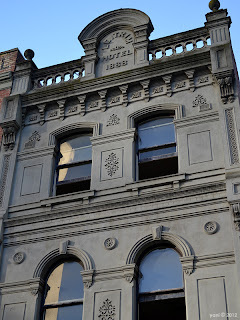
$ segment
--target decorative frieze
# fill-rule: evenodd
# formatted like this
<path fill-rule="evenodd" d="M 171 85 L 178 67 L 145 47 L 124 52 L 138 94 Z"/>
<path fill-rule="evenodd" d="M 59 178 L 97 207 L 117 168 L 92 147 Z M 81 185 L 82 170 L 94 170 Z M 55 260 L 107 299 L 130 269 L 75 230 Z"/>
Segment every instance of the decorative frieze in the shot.
<path fill-rule="evenodd" d="M 115 96 L 117 97 L 112 97 L 110 100 L 109 104 L 111 105 L 115 104 L 120 103 L 120 96 Z"/>
<path fill-rule="evenodd" d="M 181 82 L 177 82 L 175 85 L 175 89 L 180 89 L 186 87 L 187 83 L 186 81 L 179 81 Z"/>
<path fill-rule="evenodd" d="M 156 94 L 163 93 L 164 89 L 164 87 L 162 86 L 157 86 L 159 87 L 154 87 L 152 91 L 152 94 Z"/>
<path fill-rule="evenodd" d="M 40 141 L 41 137 L 39 133 L 36 131 L 35 130 L 29 138 L 29 141 L 25 143 L 25 149 L 27 149 L 34 148 L 36 143 L 36 141 Z"/>
<path fill-rule="evenodd" d="M 199 77 L 198 82 L 199 84 L 203 84 L 209 82 L 209 76 L 201 76 L 203 77 Z"/>
<path fill-rule="evenodd" d="M 142 92 L 140 91 L 135 91 L 137 92 L 133 92 L 130 97 L 130 100 L 134 100 L 140 98 L 141 98 L 142 94 Z"/>
<path fill-rule="evenodd" d="M 226 117 L 227 129 L 228 133 L 229 145 L 231 160 L 231 164 L 234 164 L 239 162 L 239 155 L 237 139 L 235 125 L 234 120 L 233 109 L 226 109 Z"/>

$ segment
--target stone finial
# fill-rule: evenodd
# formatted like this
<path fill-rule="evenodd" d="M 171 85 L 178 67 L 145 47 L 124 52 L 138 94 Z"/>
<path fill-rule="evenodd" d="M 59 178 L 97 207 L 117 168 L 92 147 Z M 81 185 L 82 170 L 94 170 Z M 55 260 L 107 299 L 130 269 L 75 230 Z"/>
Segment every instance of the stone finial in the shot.
<path fill-rule="evenodd" d="M 209 3 L 209 8 L 214 12 L 218 11 L 218 10 L 220 7 L 220 2 L 217 0 L 211 0 Z"/>
<path fill-rule="evenodd" d="M 29 49 L 28 49 L 26 50 L 25 50 L 24 54 L 25 58 L 29 61 L 33 61 L 32 60 L 34 56 L 35 55 L 33 50 Z"/>

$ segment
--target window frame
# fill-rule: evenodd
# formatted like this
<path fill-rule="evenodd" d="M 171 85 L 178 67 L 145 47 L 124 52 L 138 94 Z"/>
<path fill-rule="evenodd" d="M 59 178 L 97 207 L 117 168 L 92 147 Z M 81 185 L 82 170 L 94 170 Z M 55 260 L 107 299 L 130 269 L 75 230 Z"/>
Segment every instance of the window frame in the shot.
<path fill-rule="evenodd" d="M 80 136 L 78 137 L 85 136 L 89 136 L 90 138 L 94 135 L 93 134 L 92 130 L 83 130 L 85 131 L 77 132 L 72 132 L 65 136 L 61 136 L 58 141 L 57 146 L 58 144 L 58 151 L 55 163 L 55 170 L 53 188 L 55 195 L 59 195 L 57 193 L 58 186 L 66 186 L 75 184 L 83 182 L 88 182 L 90 186 L 91 184 L 92 164 L 92 157 L 91 155 L 91 160 L 82 160 L 69 163 L 65 164 L 59 164 L 60 159 L 61 155 L 60 150 L 60 145 L 65 142 L 69 139 L 70 140 L 75 137 Z M 59 174 L 60 169 L 79 167 L 87 164 L 91 164 L 91 170 L 90 168 L 91 173 L 90 176 L 63 181 L 58 182 Z M 91 190 L 89 186 L 89 188 L 84 188 L 81 191 Z M 68 192 L 65 192 L 60 194 L 61 195 L 68 194 Z M 91 144 L 85 148 L 87 148 L 91 146 L 92 149 L 92 144 Z"/>
<path fill-rule="evenodd" d="M 172 113 L 162 113 L 160 114 L 156 114 L 149 117 L 138 119 L 140 120 L 135 123 L 137 134 L 137 139 L 135 148 L 136 152 L 135 151 L 136 157 L 135 161 L 136 163 L 136 181 L 140 181 L 148 179 L 153 179 L 152 177 L 148 178 L 140 179 L 139 168 L 143 163 L 150 163 L 156 161 L 167 159 L 172 159 L 176 158 L 177 162 L 177 170 L 176 170 L 178 173 L 178 157 L 177 138 L 176 129 L 174 123 L 175 115 Z M 166 119 L 172 118 L 172 122 L 171 122 L 174 126 L 174 130 L 175 142 L 167 143 L 148 147 L 140 149 L 139 146 L 138 139 L 139 141 L 139 126 L 148 122 L 159 119 Z M 176 151 L 175 152 L 167 153 L 160 155 L 154 156 L 140 160 L 140 153 L 149 152 L 147 151 L 161 150 L 167 148 L 172 148 L 170 147 L 175 147 Z M 155 178 L 160 178 L 160 177 L 168 175 L 169 174 L 163 175 L 165 174 L 154 177 Z"/>
<path fill-rule="evenodd" d="M 75 262 L 79 264 L 82 268 L 84 271 L 84 268 L 81 262 L 77 259 L 73 257 L 68 257 L 67 259 L 59 260 L 54 264 L 51 267 L 47 273 L 44 282 L 44 289 L 42 295 L 42 299 L 40 317 L 41 320 L 45 320 L 46 312 L 47 309 L 52 309 L 77 305 L 82 305 L 82 309 L 83 308 L 84 302 L 84 285 L 83 280 L 82 278 L 83 288 L 83 298 L 67 300 L 57 301 L 59 302 L 49 303 L 45 304 L 47 288 L 49 278 L 56 268 L 57 268 L 62 264 L 69 262 Z"/>
<path fill-rule="evenodd" d="M 179 256 L 180 259 L 180 256 L 178 251 L 177 251 L 175 247 L 170 244 L 166 244 L 162 243 L 164 244 L 160 244 L 152 246 L 142 253 L 138 259 L 137 263 L 139 270 L 139 274 L 137 280 L 137 319 L 139 320 L 140 318 L 140 304 L 143 303 L 154 302 L 164 300 L 171 301 L 171 299 L 179 299 L 184 298 L 185 304 L 185 309 L 186 307 L 185 293 L 184 278 L 184 273 L 182 269 L 182 275 L 183 287 L 181 288 L 173 288 L 160 290 L 156 290 L 144 292 L 139 292 L 139 287 L 141 275 L 140 266 L 144 258 L 152 252 L 156 250 L 171 249 L 175 251 Z"/>

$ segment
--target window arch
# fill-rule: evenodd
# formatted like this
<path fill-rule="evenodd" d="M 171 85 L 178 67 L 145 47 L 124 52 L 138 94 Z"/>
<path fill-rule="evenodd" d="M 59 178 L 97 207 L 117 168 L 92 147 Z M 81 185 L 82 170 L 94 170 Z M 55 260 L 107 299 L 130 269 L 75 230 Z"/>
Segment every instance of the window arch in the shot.
<path fill-rule="evenodd" d="M 174 117 L 171 115 L 161 115 L 146 120 L 140 121 L 137 125 L 138 136 L 136 149 L 138 166 L 137 177 L 140 180 L 174 174 L 178 173 L 178 163 L 176 142 L 175 129 L 173 121 Z"/>
<path fill-rule="evenodd" d="M 88 190 L 90 189 L 91 177 L 92 151 L 91 140 L 92 133 L 88 132 L 82 132 L 70 135 L 59 140 L 59 151 L 57 159 L 56 172 L 56 195 L 66 194 L 79 191 Z"/>
<path fill-rule="evenodd" d="M 141 320 L 154 319 L 158 314 L 162 318 L 171 320 L 173 319 L 186 320 L 186 314 L 185 299 L 182 267 L 178 253 L 173 249 L 169 247 L 159 247 L 154 248 L 140 259 L 139 266 L 138 291 L 138 319 Z"/>
<path fill-rule="evenodd" d="M 41 318 L 43 320 L 51 320 L 55 319 L 62 320 L 66 319 L 77 320 L 81 320 L 82 318 L 83 309 L 84 287 L 81 272 L 83 268 L 79 261 L 72 259 L 67 260 L 63 260 L 54 265 L 47 275 L 45 282 L 43 299 L 42 303 Z"/>

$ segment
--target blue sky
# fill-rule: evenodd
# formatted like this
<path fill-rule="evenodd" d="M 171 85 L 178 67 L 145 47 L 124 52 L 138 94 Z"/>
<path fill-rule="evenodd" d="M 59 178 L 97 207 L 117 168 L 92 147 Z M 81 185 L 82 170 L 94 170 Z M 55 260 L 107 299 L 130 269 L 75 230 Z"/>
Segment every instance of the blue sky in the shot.
<path fill-rule="evenodd" d="M 35 53 L 34 60 L 39 69 L 40 68 L 80 58 L 84 53 L 82 48 L 77 38 L 79 34 L 86 25 L 98 16 L 112 10 L 123 8 L 133 8 L 138 9 L 148 14 L 151 19 L 154 26 L 154 30 L 149 39 L 153 39 L 204 26 L 205 18 L 205 14 L 211 10 L 208 7 L 209 0 L 176 0 L 162 1 L 164 0 L 152 1 L 135 0 L 121 1 L 106 0 L 98 1 L 94 0 L 90 1 L 72 0 L 65 1 L 59 0 L 43 0 L 39 1 L 21 0 L 3 0 L 1 4 L 0 35 L 0 52 L 18 47 L 22 53 L 29 48 L 33 49 Z M 240 0 L 220 0 L 222 9 L 227 8 L 232 19 L 231 34 L 233 47 L 239 70 L 240 70 L 240 43 L 239 39 L 240 25 Z"/>

